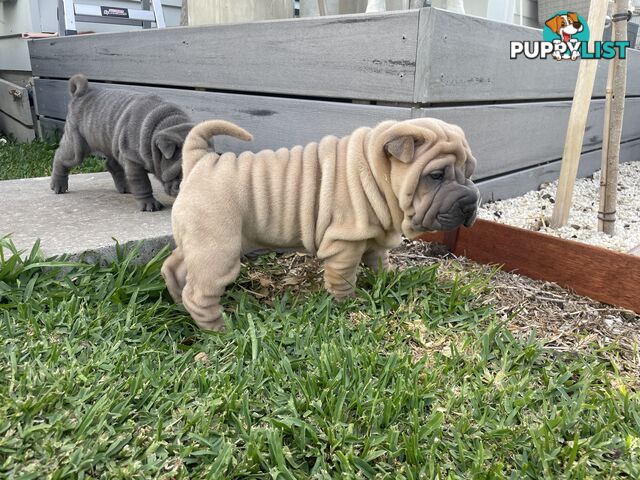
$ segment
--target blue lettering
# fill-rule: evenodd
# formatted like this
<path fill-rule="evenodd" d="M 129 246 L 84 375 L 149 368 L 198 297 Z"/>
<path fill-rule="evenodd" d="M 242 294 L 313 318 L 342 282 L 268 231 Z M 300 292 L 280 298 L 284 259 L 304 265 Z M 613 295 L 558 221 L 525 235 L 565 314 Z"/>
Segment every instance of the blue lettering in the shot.
<path fill-rule="evenodd" d="M 615 45 L 611 42 L 604 42 L 602 46 L 602 53 L 601 58 L 606 59 L 610 59 L 614 58 L 616 54 L 616 50 Z"/>
<path fill-rule="evenodd" d="M 625 59 L 626 57 L 626 49 L 631 47 L 630 46 L 630 42 L 628 41 L 615 41 L 617 42 L 612 42 L 618 47 L 619 53 L 619 58 L 621 59 Z"/>
<path fill-rule="evenodd" d="M 581 57 L 584 59 L 592 59 L 596 58 L 591 51 L 590 53 L 588 47 L 589 46 L 587 42 L 582 42 L 580 46 L 581 53 Z"/>

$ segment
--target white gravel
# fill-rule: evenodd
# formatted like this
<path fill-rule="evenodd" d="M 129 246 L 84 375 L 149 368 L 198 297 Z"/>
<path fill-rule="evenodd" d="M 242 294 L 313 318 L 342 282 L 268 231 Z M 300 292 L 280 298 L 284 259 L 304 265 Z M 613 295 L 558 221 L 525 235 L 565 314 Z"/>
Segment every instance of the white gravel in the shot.
<path fill-rule="evenodd" d="M 480 208 L 479 218 L 490 220 L 603 247 L 618 251 L 627 252 L 640 245 L 640 161 L 620 164 L 618 188 L 618 199 L 615 235 L 611 236 L 597 231 L 597 215 L 599 207 L 599 185 L 600 171 L 596 172 L 593 177 L 577 180 L 574 190 L 572 206 L 567 226 L 556 230 L 547 226 L 553 210 L 557 182 L 543 184 L 538 191 L 531 191 L 520 197 L 485 204 Z"/>

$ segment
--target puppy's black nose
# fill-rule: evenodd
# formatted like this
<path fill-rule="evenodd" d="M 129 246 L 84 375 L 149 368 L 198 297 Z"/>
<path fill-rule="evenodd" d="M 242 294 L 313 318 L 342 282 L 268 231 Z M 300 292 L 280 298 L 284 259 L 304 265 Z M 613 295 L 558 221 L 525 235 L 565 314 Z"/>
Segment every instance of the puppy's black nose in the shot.
<path fill-rule="evenodd" d="M 461 209 L 463 217 L 463 224 L 467 227 L 469 227 L 474 223 L 477 212 L 478 200 L 476 196 L 475 201 L 466 203 L 460 207 Z"/>
<path fill-rule="evenodd" d="M 476 208 L 477 203 L 475 202 L 471 203 L 468 203 L 463 206 L 462 207 L 462 211 L 465 215 L 472 214 L 473 214 Z"/>

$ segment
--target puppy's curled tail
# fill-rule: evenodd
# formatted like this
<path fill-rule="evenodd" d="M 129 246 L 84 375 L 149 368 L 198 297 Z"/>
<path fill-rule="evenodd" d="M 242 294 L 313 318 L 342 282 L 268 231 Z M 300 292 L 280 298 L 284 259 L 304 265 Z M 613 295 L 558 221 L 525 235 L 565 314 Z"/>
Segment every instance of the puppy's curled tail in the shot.
<path fill-rule="evenodd" d="M 210 120 L 200 123 L 192 128 L 188 134 L 183 145 L 182 158 L 182 163 L 183 179 L 186 179 L 198 160 L 208 153 L 208 142 L 211 137 L 217 135 L 225 135 L 247 141 L 251 141 L 253 139 L 252 135 L 240 127 L 230 122 L 222 120 Z"/>
<path fill-rule="evenodd" d="M 77 74 L 70 78 L 69 82 L 69 86 L 70 92 L 72 96 L 82 96 L 87 92 L 88 88 L 88 82 L 87 77 L 81 74 Z"/>

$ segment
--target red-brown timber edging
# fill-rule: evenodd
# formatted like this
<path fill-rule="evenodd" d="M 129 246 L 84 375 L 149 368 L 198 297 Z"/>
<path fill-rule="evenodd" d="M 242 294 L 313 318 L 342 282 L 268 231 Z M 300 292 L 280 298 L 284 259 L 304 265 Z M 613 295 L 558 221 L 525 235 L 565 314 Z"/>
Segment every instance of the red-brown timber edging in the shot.
<path fill-rule="evenodd" d="M 520 274 L 533 279 L 554 282 L 579 294 L 609 304 L 625 308 L 640 313 L 640 257 L 536 232 L 485 220 L 478 219 L 471 228 L 463 228 L 450 232 L 427 233 L 420 236 L 421 240 L 445 244 L 453 254 L 465 257 L 478 263 L 501 265 L 503 270 Z"/>

